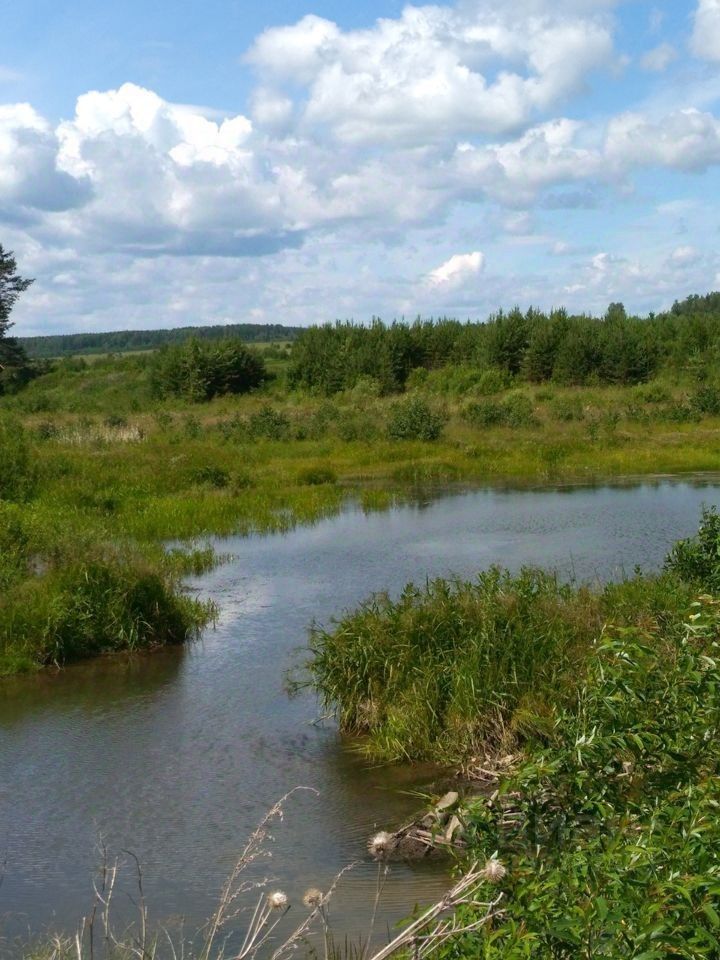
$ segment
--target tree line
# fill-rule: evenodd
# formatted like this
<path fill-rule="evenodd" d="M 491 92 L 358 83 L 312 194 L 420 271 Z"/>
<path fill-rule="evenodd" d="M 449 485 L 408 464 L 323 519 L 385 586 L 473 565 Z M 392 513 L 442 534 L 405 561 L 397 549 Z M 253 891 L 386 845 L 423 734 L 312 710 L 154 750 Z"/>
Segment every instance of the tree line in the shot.
<path fill-rule="evenodd" d="M 663 367 L 683 368 L 693 363 L 706 364 L 720 358 L 720 292 L 676 302 L 669 311 L 644 317 L 628 316 L 622 303 L 611 303 L 603 317 L 572 315 L 562 308 L 545 313 L 536 309 L 500 311 L 484 322 L 462 322 L 445 318 L 385 324 L 376 317 L 368 327 L 345 321 L 306 329 L 294 344 L 288 377 L 291 387 L 310 389 L 328 395 L 354 387 L 361 378 L 374 378 L 383 393 L 402 392 L 412 371 L 454 365 L 490 369 L 533 382 L 553 381 L 568 385 L 593 383 L 636 384 L 648 380 Z"/>
<path fill-rule="evenodd" d="M 85 333 L 18 338 L 18 342 L 30 358 L 54 358 L 71 355 L 89 355 L 102 353 L 127 352 L 149 350 L 172 344 L 184 342 L 191 338 L 216 341 L 237 338 L 249 343 L 264 343 L 295 340 L 302 328 L 273 324 L 238 323 L 225 325 L 191 326 L 168 329 L 111 331 L 100 333 Z"/>
<path fill-rule="evenodd" d="M 369 379 L 381 394 L 403 392 L 412 373 L 454 366 L 494 371 L 502 376 L 536 382 L 552 381 L 564 384 L 636 384 L 651 379 L 661 368 L 720 367 L 720 292 L 692 295 L 663 313 L 629 317 L 622 303 L 611 303 L 603 316 L 574 315 L 561 308 L 547 313 L 536 309 L 499 311 L 482 323 L 444 318 L 386 323 L 375 317 L 368 326 L 348 321 L 305 328 L 249 324 L 31 338 L 40 352 L 56 348 L 61 352 L 126 349 L 163 345 L 153 361 L 153 388 L 156 396 L 179 395 L 195 400 L 206 400 L 223 393 L 241 393 L 260 385 L 267 376 L 262 358 L 242 345 L 244 340 L 290 339 L 294 341 L 287 375 L 289 387 L 331 395 Z M 29 361 L 22 341 L 9 336 L 10 314 L 18 298 L 34 281 L 19 276 L 14 256 L 0 246 L 0 393 L 19 388 L 40 369 Z"/>

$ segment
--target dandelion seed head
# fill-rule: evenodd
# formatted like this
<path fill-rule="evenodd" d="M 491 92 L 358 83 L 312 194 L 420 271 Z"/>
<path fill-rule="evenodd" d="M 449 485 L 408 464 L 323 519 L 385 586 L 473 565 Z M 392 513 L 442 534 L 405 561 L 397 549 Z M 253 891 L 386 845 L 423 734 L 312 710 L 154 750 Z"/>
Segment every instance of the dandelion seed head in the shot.
<path fill-rule="evenodd" d="M 269 892 L 267 899 L 268 906 L 272 909 L 283 909 L 287 907 L 289 902 L 288 897 L 284 892 L 280 890 Z"/>
<path fill-rule="evenodd" d="M 314 909 L 322 905 L 324 898 L 323 892 L 316 888 L 309 888 L 303 896 L 303 902 L 308 909 Z"/>

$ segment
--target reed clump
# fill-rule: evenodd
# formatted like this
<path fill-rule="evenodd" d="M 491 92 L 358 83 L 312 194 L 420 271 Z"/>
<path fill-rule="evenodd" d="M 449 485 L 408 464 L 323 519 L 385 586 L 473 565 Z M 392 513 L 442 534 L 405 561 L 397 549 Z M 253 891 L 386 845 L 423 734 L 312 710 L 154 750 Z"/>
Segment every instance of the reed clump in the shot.
<path fill-rule="evenodd" d="M 672 629 L 690 600 L 690 588 L 671 572 L 654 577 L 640 576 L 598 590 L 561 582 L 556 575 L 528 568 L 514 574 L 494 567 L 471 581 L 436 579 L 421 587 L 408 585 L 397 600 L 378 594 L 327 628 L 316 627 L 311 632 L 307 682 L 315 687 L 326 709 L 335 709 L 343 732 L 364 736 L 364 749 L 374 758 L 387 761 L 402 759 L 456 761 L 488 748 L 508 750 L 529 737 L 543 736 L 552 720 L 552 708 L 574 694 L 587 665 L 589 653 L 607 621 L 644 625 L 648 630 Z"/>
<path fill-rule="evenodd" d="M 155 565 L 129 552 L 107 551 L 96 555 L 39 569 L 35 575 L 20 578 L 0 595 L 0 676 L 47 665 L 62 665 L 83 657 L 121 651 L 137 651 L 163 645 L 181 643 L 196 635 L 213 615 L 212 606 L 189 597 L 182 589 L 170 565 Z M 24 561 L 17 557 L 18 567 Z"/>

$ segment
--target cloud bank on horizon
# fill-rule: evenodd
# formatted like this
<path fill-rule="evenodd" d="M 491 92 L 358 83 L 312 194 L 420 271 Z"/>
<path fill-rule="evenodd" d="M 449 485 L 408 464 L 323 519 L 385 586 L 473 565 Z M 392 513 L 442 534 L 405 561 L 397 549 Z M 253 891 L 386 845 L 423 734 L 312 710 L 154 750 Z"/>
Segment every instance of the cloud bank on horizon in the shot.
<path fill-rule="evenodd" d="M 74 92 L 74 110 L 64 119 L 4 92 L 23 88 L 23 67 L 0 64 L 0 243 L 14 250 L 23 273 L 38 279 L 17 309 L 18 334 L 252 320 L 304 324 L 348 317 L 431 315 L 482 316 L 499 306 L 566 305 L 572 309 L 600 311 L 612 300 L 622 300 L 633 310 L 661 309 L 677 297 L 720 287 L 719 223 L 720 115 L 720 0 L 662 4 L 605 0 L 521 0 L 515 3 L 460 0 L 453 5 L 407 6 L 400 13 L 353 26 L 310 12 L 296 22 L 267 28 L 238 49 L 238 75 L 249 81 L 245 110 L 236 114 L 177 102 L 134 77 L 114 87 Z"/>

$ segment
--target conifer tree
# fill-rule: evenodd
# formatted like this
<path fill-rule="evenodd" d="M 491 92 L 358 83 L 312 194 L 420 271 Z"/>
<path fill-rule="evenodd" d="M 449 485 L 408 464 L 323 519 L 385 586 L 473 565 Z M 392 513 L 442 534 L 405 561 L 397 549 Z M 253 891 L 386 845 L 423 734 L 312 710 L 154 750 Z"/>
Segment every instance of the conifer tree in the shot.
<path fill-rule="evenodd" d="M 10 318 L 11 311 L 18 298 L 31 284 L 34 280 L 22 278 L 17 272 L 16 261 L 11 251 L 6 252 L 0 244 L 0 367 L 15 365 L 22 365 L 25 361 L 24 352 L 15 339 L 8 337 L 8 331 L 12 325 Z"/>

